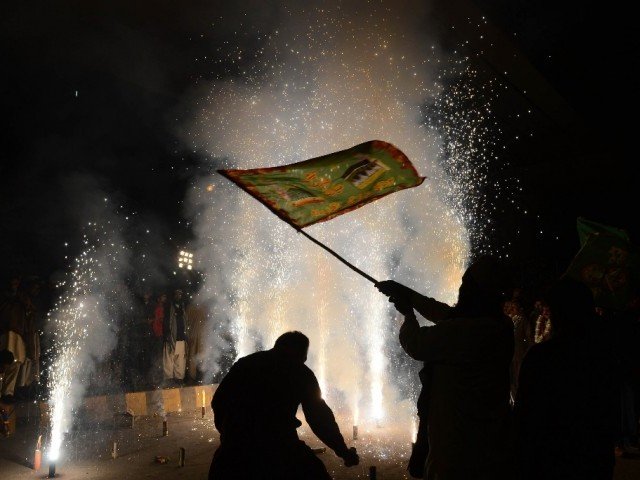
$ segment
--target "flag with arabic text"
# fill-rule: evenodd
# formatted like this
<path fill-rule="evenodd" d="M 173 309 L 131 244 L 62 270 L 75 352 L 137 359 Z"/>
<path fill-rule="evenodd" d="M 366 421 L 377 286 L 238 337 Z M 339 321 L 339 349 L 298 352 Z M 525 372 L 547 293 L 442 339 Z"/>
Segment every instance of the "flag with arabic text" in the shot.
<path fill-rule="evenodd" d="M 221 174 L 232 181 L 263 204 L 282 219 L 296 228 L 302 228 L 341 215 L 394 192 L 420 185 L 424 181 L 405 154 L 392 144 L 377 139 L 354 146 L 349 149 L 284 166 L 243 170 L 233 169 L 217 170 Z"/>

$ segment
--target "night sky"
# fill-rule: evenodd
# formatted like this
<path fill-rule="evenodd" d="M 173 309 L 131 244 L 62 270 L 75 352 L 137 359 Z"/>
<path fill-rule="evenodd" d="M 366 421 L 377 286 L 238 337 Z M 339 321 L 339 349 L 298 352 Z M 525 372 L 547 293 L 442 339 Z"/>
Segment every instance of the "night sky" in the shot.
<path fill-rule="evenodd" d="M 225 2 L 183 1 L 140 1 L 132 2 L 110 1 L 13 2 L 3 5 L 0 17 L 3 67 L 0 83 L 4 124 L 2 131 L 1 248 L 3 277 L 16 272 L 45 276 L 64 269 L 68 262 L 64 257 L 77 252 L 82 222 L 91 217 L 93 207 L 107 195 L 111 204 L 137 216 L 138 231 L 151 230 L 144 242 L 161 262 L 192 235 L 184 217 L 182 201 L 192 176 L 205 173 L 196 155 L 188 151 L 175 132 L 188 113 L 183 102 L 184 93 L 199 79 L 215 77 L 221 73 L 193 58 L 214 53 L 214 46 L 236 34 L 245 9 L 254 12 L 265 30 L 278 24 L 279 3 L 249 2 L 232 10 Z M 524 218 L 511 211 L 496 220 L 496 242 L 512 241 L 510 253 L 525 265 L 547 263 L 561 270 L 578 246 L 574 220 L 579 215 L 628 230 L 635 241 L 640 234 L 635 214 L 637 179 L 630 169 L 635 159 L 638 96 L 636 74 L 637 43 L 629 15 L 582 2 L 475 1 L 493 24 L 503 31 L 573 109 L 580 122 L 569 131 L 551 125 L 552 133 L 542 137 L 547 150 L 555 152 L 552 160 L 526 146 L 509 145 L 503 158 L 511 165 L 508 174 L 521 179 L 523 189 L 518 200 L 530 213 Z M 226 19 L 215 31 L 208 27 L 212 19 Z M 245 48 L 250 51 L 260 46 L 247 36 Z"/>

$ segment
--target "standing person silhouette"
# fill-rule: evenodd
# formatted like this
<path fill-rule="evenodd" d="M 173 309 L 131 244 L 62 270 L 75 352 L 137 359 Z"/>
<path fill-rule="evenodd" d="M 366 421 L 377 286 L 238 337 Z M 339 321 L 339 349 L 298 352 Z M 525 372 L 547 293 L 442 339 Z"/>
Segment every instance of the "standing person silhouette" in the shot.
<path fill-rule="evenodd" d="M 186 307 L 183 298 L 183 291 L 180 289 L 176 289 L 172 300 L 165 305 L 165 309 L 163 317 L 163 325 L 162 329 L 164 341 L 163 350 L 163 366 L 165 382 L 178 386 L 183 384 L 186 370 L 187 339 L 186 328 Z"/>
<path fill-rule="evenodd" d="M 358 465 L 359 461 L 355 448 L 347 448 L 331 410 L 322 398 L 318 382 L 313 372 L 305 365 L 310 340 L 301 332 L 293 331 L 280 335 L 272 349 L 251 354 L 236 361 L 218 387 L 212 399 L 215 425 L 220 434 L 220 445 L 214 455 L 208 477 L 213 480 L 330 480 L 330 476 L 322 462 L 304 442 L 299 439 L 296 430 L 302 423 L 296 418 L 297 409 L 301 405 L 306 419 L 313 432 L 344 461 L 346 466 Z"/>
<path fill-rule="evenodd" d="M 593 296 L 588 286 L 565 276 L 552 286 L 546 296 L 553 332 L 550 339 L 532 346 L 525 357 L 520 370 L 519 386 L 515 406 L 515 410 L 520 480 L 608 480 L 613 479 L 615 438 L 618 408 L 618 380 L 615 365 L 616 354 L 611 326 L 597 316 Z"/>
<path fill-rule="evenodd" d="M 423 385 L 418 404 L 421 425 L 419 429 L 426 433 L 428 449 L 416 445 L 414 456 L 427 450 L 426 464 L 419 458 L 411 458 L 410 472 L 413 476 L 430 480 L 500 480 L 512 478 L 513 463 L 510 447 L 510 409 L 509 405 L 510 367 L 514 351 L 513 323 L 503 312 L 503 303 L 512 285 L 507 269 L 493 257 L 481 257 L 470 265 L 464 273 L 459 291 L 457 304 L 453 307 L 418 293 L 411 289 L 392 280 L 378 282 L 377 288 L 390 299 L 405 318 L 399 333 L 401 346 L 409 356 L 426 364 L 420 375 Z M 436 325 L 425 327 L 419 325 L 414 309 Z"/>

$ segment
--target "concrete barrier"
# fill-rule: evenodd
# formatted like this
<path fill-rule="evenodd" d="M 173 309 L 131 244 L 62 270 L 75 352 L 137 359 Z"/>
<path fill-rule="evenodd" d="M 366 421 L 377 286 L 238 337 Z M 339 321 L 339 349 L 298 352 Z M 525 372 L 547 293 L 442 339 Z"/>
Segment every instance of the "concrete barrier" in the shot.
<path fill-rule="evenodd" d="M 205 411 L 209 411 L 213 394 L 217 388 L 217 384 L 190 386 L 178 388 L 157 389 L 148 391 L 124 393 L 120 394 L 85 397 L 82 403 L 77 409 L 79 415 L 84 421 L 99 423 L 113 421 L 114 416 L 128 412 L 135 416 L 165 415 L 171 413 L 194 411 L 199 412 L 204 404 Z M 49 421 L 49 405 L 45 402 L 39 402 L 36 407 L 32 401 L 30 404 L 16 404 L 14 414 L 19 418 L 31 417 L 37 414 L 41 424 L 47 425 Z"/>

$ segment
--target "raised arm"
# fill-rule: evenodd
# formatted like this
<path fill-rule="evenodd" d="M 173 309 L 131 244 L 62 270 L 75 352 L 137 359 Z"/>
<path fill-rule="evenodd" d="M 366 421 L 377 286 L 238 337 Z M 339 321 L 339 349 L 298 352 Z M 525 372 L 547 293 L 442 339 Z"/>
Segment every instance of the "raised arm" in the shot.
<path fill-rule="evenodd" d="M 409 304 L 425 318 L 433 323 L 437 323 L 448 316 L 452 308 L 451 306 L 419 293 L 410 288 L 392 280 L 387 280 L 376 283 L 376 288 L 382 293 L 389 297 L 389 301 L 395 304 L 397 309 L 399 304 Z"/>

